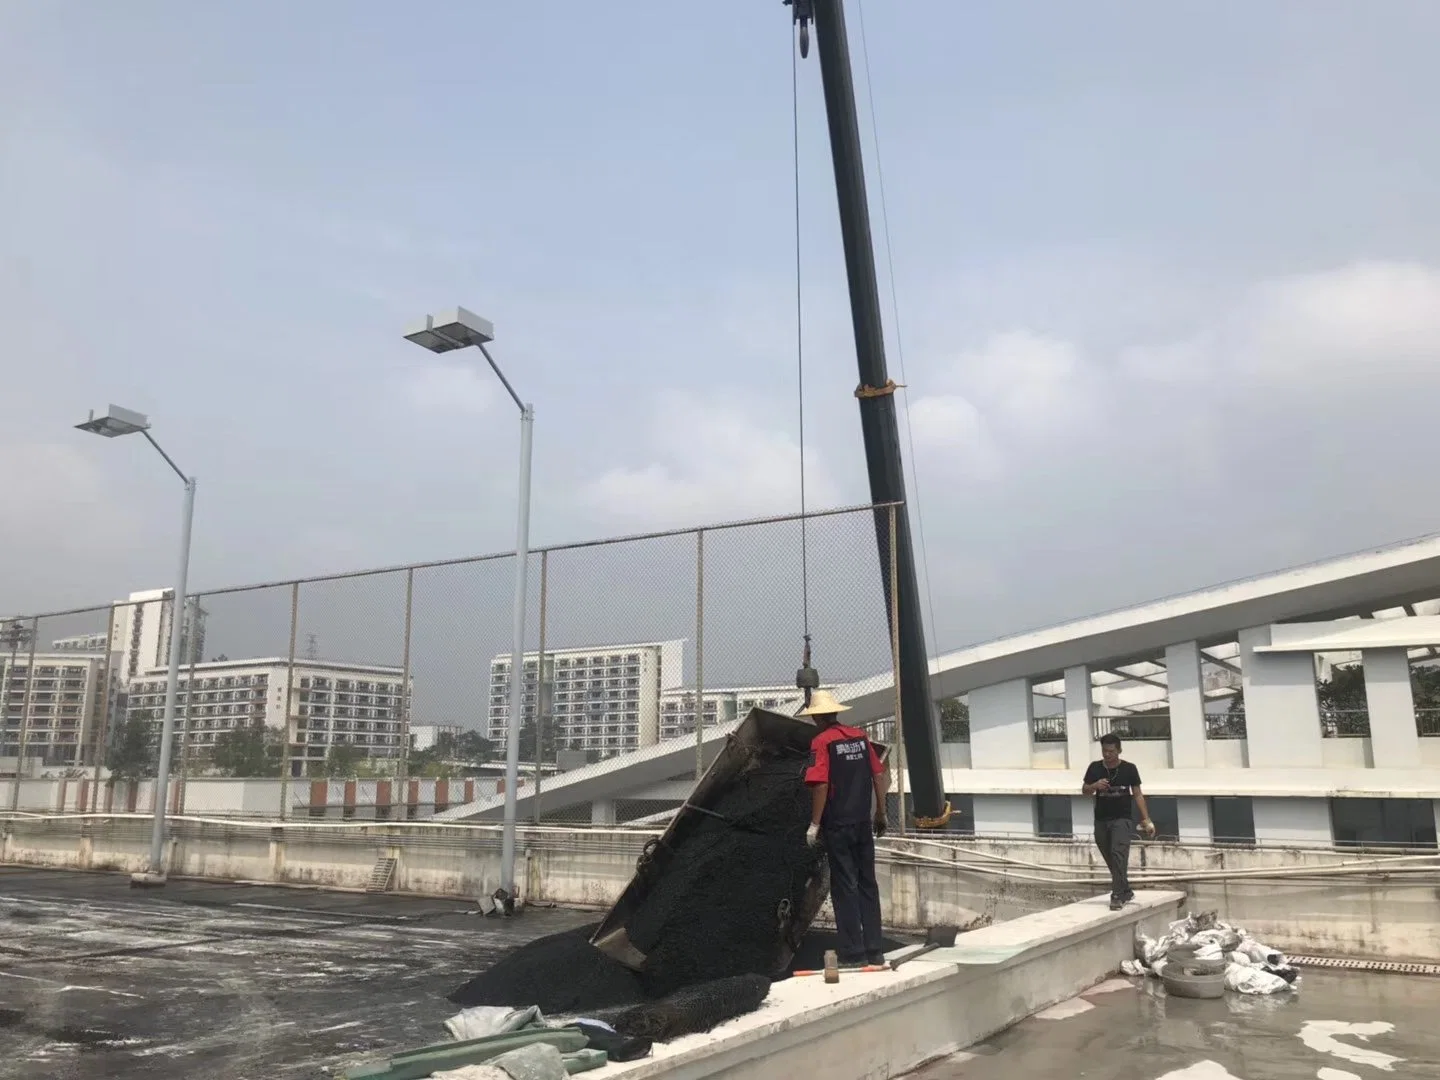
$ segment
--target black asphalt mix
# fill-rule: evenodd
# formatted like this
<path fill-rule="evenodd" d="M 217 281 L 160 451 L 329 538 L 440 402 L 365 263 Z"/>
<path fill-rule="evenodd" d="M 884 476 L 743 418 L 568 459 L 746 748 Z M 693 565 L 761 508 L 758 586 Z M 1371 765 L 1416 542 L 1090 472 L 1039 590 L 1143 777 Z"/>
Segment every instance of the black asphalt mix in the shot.
<path fill-rule="evenodd" d="M 535 909 L 514 920 L 484 919 L 464 902 L 175 881 L 160 890 L 131 889 L 127 877 L 2 868 L 0 872 L 0 1077 L 70 1080 L 306 1078 L 332 1075 L 341 1066 L 368 1054 L 447 1040 L 442 1021 L 457 1010 L 443 996 L 514 945 L 596 919 L 594 913 Z"/>

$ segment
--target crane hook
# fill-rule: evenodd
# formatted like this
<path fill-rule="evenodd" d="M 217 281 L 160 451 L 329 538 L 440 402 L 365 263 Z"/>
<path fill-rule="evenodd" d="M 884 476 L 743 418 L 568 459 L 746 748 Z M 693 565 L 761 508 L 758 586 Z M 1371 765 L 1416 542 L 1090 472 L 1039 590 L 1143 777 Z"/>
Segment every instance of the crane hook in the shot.
<path fill-rule="evenodd" d="M 799 45 L 801 58 L 808 58 L 810 39 L 809 25 L 813 15 L 812 0 L 784 0 L 785 5 L 793 7 L 793 15 L 794 21 L 799 27 Z"/>

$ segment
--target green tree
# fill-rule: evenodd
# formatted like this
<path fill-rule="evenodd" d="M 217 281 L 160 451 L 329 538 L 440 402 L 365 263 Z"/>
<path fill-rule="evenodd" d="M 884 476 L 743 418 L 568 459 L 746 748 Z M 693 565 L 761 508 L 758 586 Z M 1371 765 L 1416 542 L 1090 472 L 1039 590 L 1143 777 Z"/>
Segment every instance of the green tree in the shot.
<path fill-rule="evenodd" d="M 536 724 L 532 721 L 528 721 L 521 726 L 519 734 L 520 757 L 522 761 L 534 761 L 536 750 Z M 540 744 L 541 761 L 553 763 L 556 759 L 557 745 L 555 734 L 555 724 L 546 724 Z"/>
<path fill-rule="evenodd" d="M 157 770 L 158 740 L 153 738 L 150 721 L 139 712 L 128 716 L 118 726 L 107 749 L 106 764 L 116 779 L 133 780 L 154 776 Z"/>
<path fill-rule="evenodd" d="M 950 698 L 939 701 L 941 733 L 942 742 L 970 742 L 970 720 L 968 704 L 957 698 Z"/>
<path fill-rule="evenodd" d="M 469 764 L 482 764 L 492 759 L 494 755 L 494 744 L 476 730 L 465 730 L 453 739 L 453 757 Z"/>
<path fill-rule="evenodd" d="M 1368 702 L 1366 697 L 1363 666 L 1358 663 L 1341 667 L 1332 667 L 1329 680 L 1316 682 L 1316 695 L 1322 722 L 1327 731 L 1343 736 L 1363 736 L 1369 734 Z"/>
<path fill-rule="evenodd" d="M 330 777 L 346 777 L 355 775 L 366 758 L 359 748 L 347 743 L 340 743 L 332 746 L 321 768 L 322 775 Z"/>
<path fill-rule="evenodd" d="M 1440 708 L 1440 667 L 1433 666 L 1423 667 L 1416 666 L 1411 669 L 1412 690 L 1416 709 L 1434 710 Z"/>
<path fill-rule="evenodd" d="M 212 755 L 212 763 L 223 775 L 233 777 L 266 777 L 279 776 L 282 771 L 283 750 L 278 731 L 270 731 L 262 721 L 256 721 L 245 727 L 224 731 L 217 736 Z"/>

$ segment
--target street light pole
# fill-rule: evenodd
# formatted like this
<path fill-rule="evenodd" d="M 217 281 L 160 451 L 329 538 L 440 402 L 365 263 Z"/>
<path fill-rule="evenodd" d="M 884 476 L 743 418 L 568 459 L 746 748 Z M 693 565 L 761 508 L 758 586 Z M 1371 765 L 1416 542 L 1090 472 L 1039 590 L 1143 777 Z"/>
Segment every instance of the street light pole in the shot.
<path fill-rule="evenodd" d="M 506 736 L 506 767 L 504 817 L 502 840 L 501 886 L 510 898 L 515 898 L 515 876 L 517 804 L 521 718 L 523 714 L 525 623 L 526 619 L 531 489 L 531 458 L 534 412 L 532 405 L 522 404 L 516 551 L 509 720 Z M 537 662 L 537 721 L 541 673 Z"/>
<path fill-rule="evenodd" d="M 506 765 L 502 843 L 501 888 L 494 897 L 503 913 L 512 914 L 516 897 L 515 874 L 519 740 L 524 698 L 524 669 L 531 490 L 531 468 L 534 407 L 521 399 L 485 346 L 495 338 L 493 324 L 461 307 L 438 317 L 429 315 L 403 336 L 437 355 L 472 346 L 478 349 L 520 412 L 521 434 L 510 683 L 509 710 L 506 737 Z M 537 663 L 537 732 L 540 718 L 539 699 L 544 675 L 539 669 L 543 656 Z"/>
<path fill-rule="evenodd" d="M 156 788 L 150 855 L 150 875 L 163 876 L 165 872 L 164 855 L 165 823 L 178 687 L 178 679 L 186 605 L 186 595 L 196 484 L 195 477 L 187 477 L 185 481 L 180 551 L 171 610 L 171 626 L 166 687 Z"/>
<path fill-rule="evenodd" d="M 75 426 L 80 430 L 110 438 L 141 433 L 181 480 L 185 486 L 179 563 L 173 589 L 166 692 L 163 715 L 159 759 L 155 787 L 154 816 L 148 872 L 132 875 L 132 882 L 139 884 L 164 884 L 166 872 L 164 854 L 166 808 L 178 686 L 178 674 L 182 647 L 196 480 L 181 470 L 150 433 L 148 419 L 141 414 L 111 404 L 106 415 L 98 417 L 92 412 L 88 420 Z"/>

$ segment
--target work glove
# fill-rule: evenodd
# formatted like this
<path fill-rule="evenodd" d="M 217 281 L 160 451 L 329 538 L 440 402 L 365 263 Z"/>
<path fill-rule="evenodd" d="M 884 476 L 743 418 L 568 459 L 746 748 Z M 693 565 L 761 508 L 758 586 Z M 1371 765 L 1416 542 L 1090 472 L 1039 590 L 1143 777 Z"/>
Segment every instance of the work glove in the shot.
<path fill-rule="evenodd" d="M 882 838 L 886 833 L 888 829 L 888 824 L 887 819 L 883 816 L 876 816 L 873 822 L 873 829 L 875 838 Z"/>
<path fill-rule="evenodd" d="M 1141 821 L 1140 827 L 1142 832 L 1147 839 L 1153 839 L 1157 831 L 1156 827 L 1153 822 L 1149 820 Z"/>
<path fill-rule="evenodd" d="M 819 825 L 813 823 L 807 827 L 806 836 L 807 845 L 813 847 L 819 844 Z"/>

